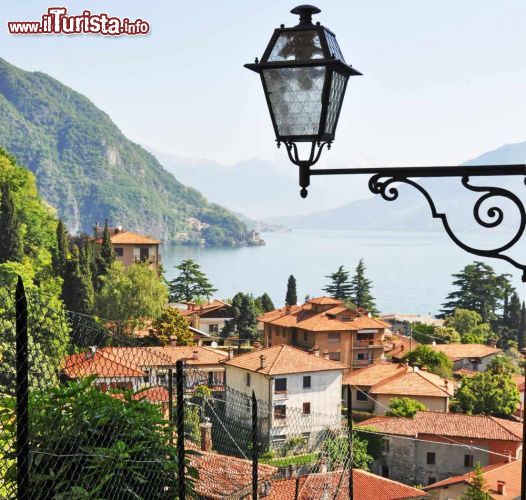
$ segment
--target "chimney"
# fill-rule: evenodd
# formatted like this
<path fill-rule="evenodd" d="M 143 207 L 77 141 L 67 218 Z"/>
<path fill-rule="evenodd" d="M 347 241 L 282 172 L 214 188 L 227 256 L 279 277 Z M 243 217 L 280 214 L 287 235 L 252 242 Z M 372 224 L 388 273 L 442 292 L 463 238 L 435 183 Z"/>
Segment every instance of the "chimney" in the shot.
<path fill-rule="evenodd" d="M 491 347 L 496 347 L 496 339 L 494 338 L 492 338 L 488 340 L 488 345 Z"/>
<path fill-rule="evenodd" d="M 510 450 L 505 450 L 504 453 L 505 456 L 506 454 L 506 462 L 508 463 L 512 462 L 512 454 Z"/>
<path fill-rule="evenodd" d="M 255 351 L 257 351 L 261 350 L 261 346 L 262 347 L 260 342 L 258 341 L 254 341 L 253 343 L 253 347 Z"/>
<path fill-rule="evenodd" d="M 400 349 L 402 353 L 405 349 L 405 348 L 404 344 L 401 344 Z"/>
<path fill-rule="evenodd" d="M 260 369 L 264 369 L 266 366 L 266 359 L 265 355 L 260 355 Z"/>
<path fill-rule="evenodd" d="M 198 358 L 198 352 L 200 351 L 196 350 L 193 350 L 192 357 L 193 360 L 197 360 Z"/>
<path fill-rule="evenodd" d="M 328 472 L 328 468 L 327 461 L 326 459 L 322 458 L 319 463 L 319 473 L 320 473 L 324 474 Z"/>
<path fill-rule="evenodd" d="M 310 355 L 314 355 L 314 351 L 311 347 L 311 350 L 310 348 L 308 352 L 309 354 Z"/>
<path fill-rule="evenodd" d="M 501 480 L 498 480 L 497 483 L 497 493 L 500 495 L 505 496 L 506 494 L 506 482 Z"/>
<path fill-rule="evenodd" d="M 234 355 L 234 351 L 232 347 L 229 347 L 228 352 L 228 358 L 229 360 L 233 359 Z"/>
<path fill-rule="evenodd" d="M 326 348 L 324 351 L 323 349 L 323 358 L 327 360 L 331 359 L 329 357 L 329 352 Z"/>
<path fill-rule="evenodd" d="M 320 353 L 320 349 L 319 346 L 315 345 L 314 344 L 313 349 L 314 355 L 319 357 Z"/>
<path fill-rule="evenodd" d="M 208 452 L 212 451 L 212 425 L 208 418 L 199 425 L 201 436 L 201 451 Z"/>

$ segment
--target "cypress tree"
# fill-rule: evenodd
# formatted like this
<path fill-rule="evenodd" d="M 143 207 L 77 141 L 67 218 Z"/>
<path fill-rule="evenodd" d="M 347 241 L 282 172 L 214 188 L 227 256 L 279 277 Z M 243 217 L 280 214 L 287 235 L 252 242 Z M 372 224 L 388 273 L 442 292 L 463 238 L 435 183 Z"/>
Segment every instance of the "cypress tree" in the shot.
<path fill-rule="evenodd" d="M 259 303 L 263 312 L 269 312 L 275 310 L 275 307 L 272 300 L 268 294 L 264 293 L 259 299 Z"/>
<path fill-rule="evenodd" d="M 365 277 L 365 272 L 366 268 L 362 257 L 359 262 L 356 268 L 355 273 L 351 281 L 351 300 L 357 307 L 361 307 L 368 310 L 373 314 L 377 313 L 375 302 L 375 300 L 371 293 L 371 281 Z"/>
<path fill-rule="evenodd" d="M 75 245 L 72 250 L 70 258 L 66 261 L 62 293 L 62 298 L 67 310 L 88 315 L 92 314 L 95 298 L 89 267 L 84 250 Z"/>
<path fill-rule="evenodd" d="M 518 335 L 518 340 L 519 350 L 524 349 L 526 348 L 526 306 L 524 300 L 522 303 L 520 325 Z"/>
<path fill-rule="evenodd" d="M 285 304 L 289 306 L 292 306 L 297 304 L 297 295 L 296 280 L 294 276 L 290 275 L 288 279 L 286 296 L 285 300 Z"/>
<path fill-rule="evenodd" d="M 64 226 L 63 222 L 59 220 L 56 231 L 57 244 L 52 253 L 52 265 L 56 275 L 64 278 L 66 264 L 68 256 L 69 238 Z"/>
<path fill-rule="evenodd" d="M 482 471 L 481 465 L 477 462 L 474 468 L 475 475 L 471 480 L 469 485 L 462 496 L 462 500 L 486 500 L 488 497 L 487 491 L 487 487 Z"/>
<path fill-rule="evenodd" d="M 351 296 L 352 290 L 351 283 L 349 280 L 349 271 L 344 270 L 344 266 L 340 266 L 336 272 L 331 274 L 327 276 L 331 281 L 323 290 L 327 292 L 331 297 L 341 300 L 348 300 Z"/>
<path fill-rule="evenodd" d="M 21 233 L 21 226 L 14 200 L 11 190 L 9 182 L 3 182 L 0 203 L 0 264 L 8 261 L 21 262 L 23 257 L 23 247 Z"/>
<path fill-rule="evenodd" d="M 94 281 L 96 290 L 100 290 L 102 286 L 102 277 L 107 274 L 108 271 L 115 261 L 115 253 L 111 241 L 111 234 L 108 225 L 108 219 L 106 219 L 102 238 L 102 242 L 96 260 L 96 276 Z"/>

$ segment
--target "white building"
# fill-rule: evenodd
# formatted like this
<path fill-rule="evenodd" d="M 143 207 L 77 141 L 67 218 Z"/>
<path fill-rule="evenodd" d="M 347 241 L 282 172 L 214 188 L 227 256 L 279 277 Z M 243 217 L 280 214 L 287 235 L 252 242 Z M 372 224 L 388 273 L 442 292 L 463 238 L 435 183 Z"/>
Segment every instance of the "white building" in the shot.
<path fill-rule="evenodd" d="M 252 396 L 253 391 L 260 404 L 258 414 L 264 422 L 264 428 L 268 430 L 269 439 L 273 443 L 285 442 L 289 435 L 301 435 L 314 444 L 316 433 L 329 427 L 336 428 L 340 426 L 342 373 L 347 367 L 341 363 L 324 358 L 287 345 L 278 345 L 272 347 L 251 352 L 224 362 L 225 369 L 227 410 L 232 418 L 241 418 L 235 412 L 239 410 L 234 402 L 239 395 Z M 250 425 L 250 406 L 244 409 L 248 425 Z"/>

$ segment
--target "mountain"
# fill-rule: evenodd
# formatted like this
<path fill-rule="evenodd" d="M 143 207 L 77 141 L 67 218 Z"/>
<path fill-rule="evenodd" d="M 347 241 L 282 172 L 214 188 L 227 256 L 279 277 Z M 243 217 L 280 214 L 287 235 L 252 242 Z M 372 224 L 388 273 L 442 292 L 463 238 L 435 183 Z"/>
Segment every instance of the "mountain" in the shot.
<path fill-rule="evenodd" d="M 209 201 L 195 189 L 186 187 L 165 170 L 152 154 L 126 138 L 108 116 L 85 97 L 43 73 L 23 71 L 0 58 L 0 145 L 15 155 L 18 161 L 29 168 L 36 176 L 40 193 L 46 201 L 55 207 L 72 232 L 90 232 L 94 223 L 108 218 L 111 224 L 118 225 L 166 240 L 181 240 L 189 243 L 199 241 L 204 238 L 209 245 L 236 245 L 250 243 L 249 232 L 245 224 L 231 212 Z"/>
<path fill-rule="evenodd" d="M 419 231 L 443 231 L 442 224 L 430 216 L 430 210 L 422 194 L 412 187 L 402 184 L 398 186 L 399 196 L 395 201 L 386 201 L 379 195 L 367 199 L 354 201 L 338 208 L 316 211 L 304 216 L 282 216 L 265 218 L 264 222 L 284 225 L 294 229 L 370 230 Z M 473 207 L 480 195 L 464 188 L 461 184 L 459 178 L 446 178 L 442 179 L 426 179 L 418 182 L 430 192 L 438 211 L 446 214 L 451 224 L 459 231 L 468 231 L 478 228 L 473 218 Z M 508 144 L 463 163 L 465 165 L 515 164 L 526 163 L 526 141 L 515 144 Z M 514 177 L 499 177 L 487 179 L 473 177 L 469 180 L 473 186 L 483 185 L 501 187 L 512 191 L 524 200 L 522 179 Z M 517 220 L 516 213 L 512 207 L 506 213 L 502 227 L 516 227 Z M 494 205 L 498 206 L 502 199 L 494 198 L 495 204 L 488 200 L 481 208 L 481 216 L 487 215 L 485 210 Z M 504 202 L 503 208 L 512 206 L 509 202 Z M 311 186 L 310 192 L 316 188 Z"/>

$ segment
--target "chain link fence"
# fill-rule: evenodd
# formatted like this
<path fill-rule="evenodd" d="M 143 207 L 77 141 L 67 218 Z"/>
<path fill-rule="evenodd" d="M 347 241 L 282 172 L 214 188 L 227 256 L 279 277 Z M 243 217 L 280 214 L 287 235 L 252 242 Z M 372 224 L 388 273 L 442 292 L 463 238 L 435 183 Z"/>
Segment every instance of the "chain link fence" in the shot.
<path fill-rule="evenodd" d="M 144 345 L 144 339 L 116 334 L 111 324 L 96 318 L 66 311 L 58 300 L 54 301 L 36 286 L 25 292 L 21 280 L 15 293 L 12 287 L 0 286 L 0 498 L 13 499 L 220 499 L 265 498 L 269 499 L 322 498 L 350 498 L 352 450 L 348 420 L 337 416 L 310 414 L 287 408 L 286 419 L 268 403 L 224 387 L 222 372 L 184 362 L 190 358 L 176 348 Z"/>

